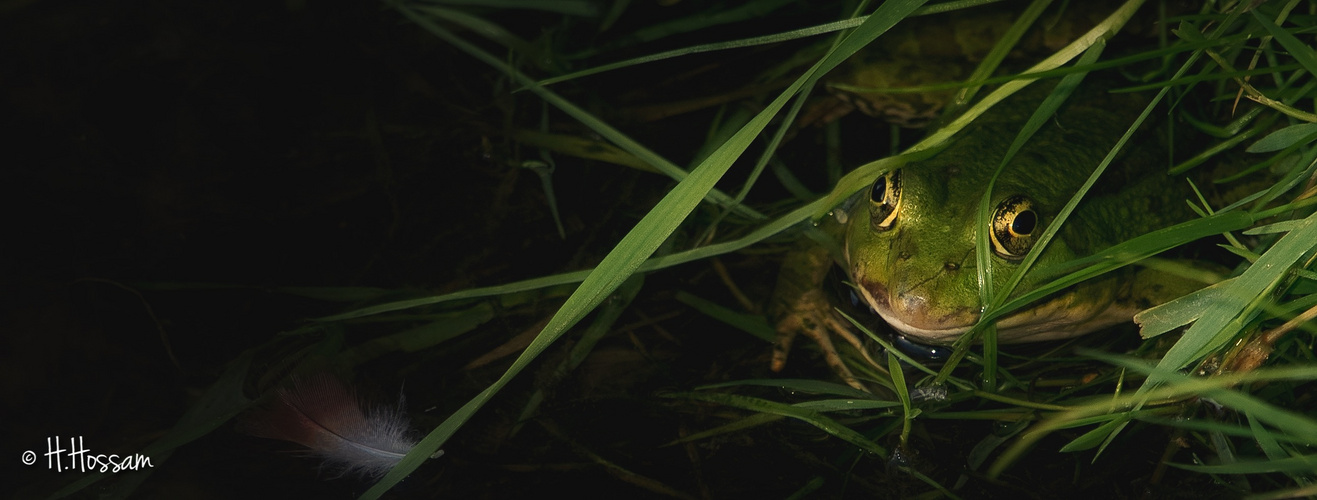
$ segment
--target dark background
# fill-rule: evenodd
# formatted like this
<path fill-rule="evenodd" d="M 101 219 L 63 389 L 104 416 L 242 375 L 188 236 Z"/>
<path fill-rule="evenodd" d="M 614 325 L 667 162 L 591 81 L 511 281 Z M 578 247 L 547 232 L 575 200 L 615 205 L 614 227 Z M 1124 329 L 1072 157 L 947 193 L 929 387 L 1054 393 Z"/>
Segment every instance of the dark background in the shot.
<path fill-rule="evenodd" d="M 581 269 L 595 263 L 672 184 L 665 177 L 563 157 L 553 178 L 567 239 L 558 237 L 538 175 L 516 165 L 539 155 L 506 139 L 510 127 L 535 127 L 543 108 L 529 92 L 510 96 L 506 79 L 376 3 L 45 1 L 0 4 L 0 115 L 5 141 L 2 180 L 6 232 L 0 243 L 3 410 L 4 490 L 38 498 L 81 475 L 13 465 L 21 450 L 44 450 L 46 437 L 82 436 L 95 453 L 133 453 L 166 432 L 236 355 L 320 316 L 351 307 L 276 292 L 280 286 L 378 287 L 405 295 L 440 293 Z M 567 421 L 567 440 L 531 424 L 515 444 L 504 440 L 537 376 L 528 372 L 459 434 L 443 460 L 429 463 L 399 489 L 407 497 L 538 496 L 549 491 L 640 492 L 579 452 L 600 442 L 644 443 L 645 454 L 676 436 L 674 426 L 689 425 L 651 396 L 659 389 L 690 389 L 703 378 L 766 372 L 768 346 L 747 335 L 714 325 L 671 300 L 677 284 L 722 294 L 708 265 L 651 278 L 638 310 L 620 321 L 633 327 L 604 341 L 580 373 L 554 392 L 544 422 Z M 244 436 L 228 425 L 173 454 L 136 493 L 148 498 L 352 497 L 370 483 L 317 470 L 316 461 L 294 457 L 296 446 Z M 460 365 L 552 315 L 561 297 L 503 313 L 463 344 L 359 369 L 366 393 L 395 394 L 404 386 L 415 425 L 427 431 L 503 372 L 511 357 L 474 371 Z M 703 92 L 633 74 L 560 90 L 638 137 L 661 137 L 662 152 L 683 163 L 702 139 L 702 126 L 682 117 L 655 124 L 627 117 L 628 108 Z M 531 12 L 487 13 L 528 39 L 561 22 L 559 16 Z M 762 276 L 748 284 L 759 300 L 771 289 L 772 255 L 736 259 L 731 272 Z M 693 468 L 679 446 L 642 462 L 678 478 L 690 492 Z M 641 1 L 627 23 L 684 13 Z M 582 127 L 553 113 L 554 132 L 586 134 Z M 116 482 L 114 477 L 82 492 L 87 497 Z M 768 486 L 756 479 L 734 489 L 762 490 Z M 348 332 L 350 343 L 377 331 Z"/>

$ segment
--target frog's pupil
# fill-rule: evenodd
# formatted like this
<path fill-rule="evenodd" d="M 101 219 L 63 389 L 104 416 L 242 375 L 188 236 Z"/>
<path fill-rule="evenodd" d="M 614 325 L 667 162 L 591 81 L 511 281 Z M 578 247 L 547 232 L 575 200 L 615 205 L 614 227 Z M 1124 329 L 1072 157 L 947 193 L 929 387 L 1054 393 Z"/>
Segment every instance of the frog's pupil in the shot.
<path fill-rule="evenodd" d="M 1037 223 L 1037 215 L 1031 210 L 1026 210 L 1016 215 L 1011 225 L 1011 231 L 1017 235 L 1030 235 L 1035 228 Z"/>
<path fill-rule="evenodd" d="M 878 178 L 872 186 L 871 195 L 871 200 L 876 203 L 884 204 L 888 201 L 886 200 L 887 184 L 887 176 L 883 176 Z"/>

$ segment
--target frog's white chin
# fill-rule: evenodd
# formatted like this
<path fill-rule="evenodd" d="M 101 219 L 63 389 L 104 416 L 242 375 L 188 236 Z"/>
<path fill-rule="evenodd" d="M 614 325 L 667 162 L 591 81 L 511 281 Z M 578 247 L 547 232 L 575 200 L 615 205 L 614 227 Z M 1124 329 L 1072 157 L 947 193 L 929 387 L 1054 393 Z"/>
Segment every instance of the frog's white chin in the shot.
<path fill-rule="evenodd" d="M 1058 298 L 1000 319 L 997 323 L 997 338 L 1000 343 L 1025 343 L 1072 338 L 1128 321 L 1138 309 L 1114 304 L 1106 304 L 1088 309 L 1078 308 L 1070 301 Z M 944 328 L 925 328 L 912 325 L 885 305 L 886 301 L 877 301 L 861 286 L 861 294 L 865 300 L 892 328 L 915 341 L 930 344 L 951 344 L 971 329 L 974 323 Z"/>
<path fill-rule="evenodd" d="M 903 321 L 889 310 L 875 307 L 874 309 L 892 328 L 917 341 L 932 344 L 950 344 L 972 328 L 967 326 L 939 329 L 926 329 L 913 326 Z"/>

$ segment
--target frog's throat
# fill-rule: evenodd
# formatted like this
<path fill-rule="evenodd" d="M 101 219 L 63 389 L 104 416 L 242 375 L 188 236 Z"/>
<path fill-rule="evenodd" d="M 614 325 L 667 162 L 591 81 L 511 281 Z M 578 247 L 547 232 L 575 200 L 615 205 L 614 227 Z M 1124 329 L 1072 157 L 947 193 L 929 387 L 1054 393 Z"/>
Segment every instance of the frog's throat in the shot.
<path fill-rule="evenodd" d="M 890 295 L 885 286 L 873 283 L 866 283 L 856 287 L 871 309 L 884 319 L 892 328 L 920 342 L 939 344 L 950 344 L 970 329 L 977 322 L 978 314 L 960 314 L 958 324 L 943 325 L 948 322 L 948 317 L 933 321 L 937 327 L 931 328 L 911 324 L 916 321 L 913 314 L 904 314 L 895 310 L 890 303 Z"/>
<path fill-rule="evenodd" d="M 1051 299 L 1004 317 L 997 322 L 998 341 L 1004 343 L 1025 343 L 1072 338 L 1121 323 L 1129 322 L 1139 308 L 1124 302 L 1098 300 L 1084 301 L 1079 298 L 1084 294 L 1072 291 L 1058 295 Z M 914 326 L 912 315 L 905 315 L 890 307 L 885 286 L 870 284 L 857 287 L 861 295 L 871 308 L 893 328 L 913 340 L 930 344 L 951 344 L 971 329 L 980 317 L 976 312 L 957 316 L 959 324 Z M 870 288 L 876 288 L 882 297 L 875 297 Z"/>

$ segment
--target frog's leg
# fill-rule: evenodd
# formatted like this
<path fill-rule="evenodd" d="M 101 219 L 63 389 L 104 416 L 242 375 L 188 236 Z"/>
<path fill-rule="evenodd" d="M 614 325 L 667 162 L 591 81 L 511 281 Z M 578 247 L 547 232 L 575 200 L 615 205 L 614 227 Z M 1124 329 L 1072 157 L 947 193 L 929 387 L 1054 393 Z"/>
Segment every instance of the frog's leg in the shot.
<path fill-rule="evenodd" d="M 816 342 L 830 368 L 836 373 L 849 385 L 861 390 L 868 391 L 843 362 L 832 340 L 832 333 L 840 336 L 853 346 L 868 359 L 869 356 L 859 338 L 852 333 L 849 325 L 840 320 L 822 290 L 814 289 L 799 296 L 795 304 L 797 309 L 783 316 L 776 324 L 777 338 L 774 348 L 773 358 L 771 367 L 773 371 L 780 371 L 785 365 L 791 344 L 797 334 L 803 334 Z"/>
<path fill-rule="evenodd" d="M 771 310 L 777 334 L 771 367 L 774 372 L 784 369 L 792 342 L 798 334 L 803 334 L 816 342 L 823 354 L 826 362 L 848 385 L 866 391 L 864 386 L 845 365 L 837 351 L 831 337 L 834 333 L 847 341 L 872 362 L 861 341 L 851 330 L 850 326 L 841 320 L 821 287 L 833 261 L 828 251 L 820 246 L 813 246 L 809 248 L 788 253 L 780 272 Z"/>

